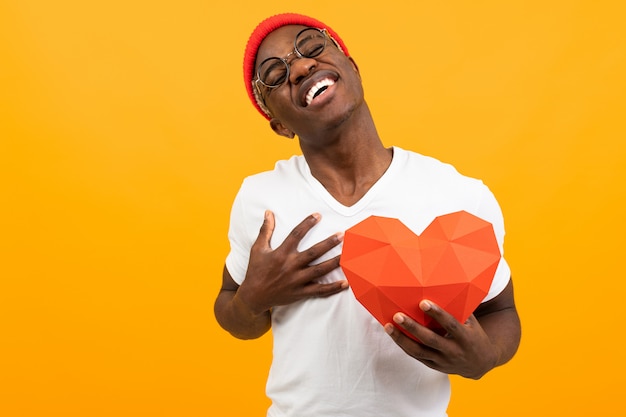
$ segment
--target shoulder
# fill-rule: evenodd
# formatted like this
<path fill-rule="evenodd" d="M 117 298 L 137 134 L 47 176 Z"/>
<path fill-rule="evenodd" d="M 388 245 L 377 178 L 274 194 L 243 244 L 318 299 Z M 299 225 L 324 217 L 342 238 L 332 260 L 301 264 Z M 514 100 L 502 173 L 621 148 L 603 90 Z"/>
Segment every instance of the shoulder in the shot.
<path fill-rule="evenodd" d="M 394 156 L 400 159 L 403 175 L 407 175 L 418 179 L 423 182 L 435 187 L 445 186 L 443 185 L 457 186 L 484 187 L 483 182 L 479 179 L 468 176 L 461 173 L 451 164 L 440 160 L 436 158 L 400 148 L 394 146 Z"/>
<path fill-rule="evenodd" d="M 462 174 L 452 165 L 431 157 L 414 152 L 400 149 L 396 151 L 399 158 L 399 167 L 390 186 L 390 190 L 386 197 L 399 199 L 408 207 L 406 215 L 407 221 L 416 217 L 415 212 L 421 213 L 420 221 L 429 222 L 434 218 L 442 214 L 463 210 L 469 212 L 494 224 L 502 224 L 502 215 L 497 200 L 487 185 L 482 180 Z M 421 223 L 415 223 L 416 230 L 426 226 Z"/>
<path fill-rule="evenodd" d="M 280 160 L 276 162 L 274 168 L 271 170 L 261 172 L 248 176 L 243 180 L 242 189 L 264 187 L 276 187 L 295 180 L 299 177 L 301 177 L 306 170 L 306 162 L 303 156 L 295 155 L 285 160 Z"/>

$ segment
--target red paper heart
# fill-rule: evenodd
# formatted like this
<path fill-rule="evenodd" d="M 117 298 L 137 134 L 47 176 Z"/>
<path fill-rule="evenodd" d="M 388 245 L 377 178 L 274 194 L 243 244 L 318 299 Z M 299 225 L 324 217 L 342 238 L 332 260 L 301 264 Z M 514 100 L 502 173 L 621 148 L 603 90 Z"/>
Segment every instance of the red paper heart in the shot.
<path fill-rule="evenodd" d="M 436 217 L 419 237 L 398 219 L 375 216 L 371 216 L 346 231 L 340 264 L 357 299 L 381 324 L 392 323 L 394 313 L 403 312 L 418 322 L 441 333 L 439 324 L 420 310 L 419 302 L 424 299 L 431 300 L 446 310 L 462 323 L 466 321 L 487 294 L 501 256 L 496 238 L 491 224 L 465 211 L 460 211 Z"/>

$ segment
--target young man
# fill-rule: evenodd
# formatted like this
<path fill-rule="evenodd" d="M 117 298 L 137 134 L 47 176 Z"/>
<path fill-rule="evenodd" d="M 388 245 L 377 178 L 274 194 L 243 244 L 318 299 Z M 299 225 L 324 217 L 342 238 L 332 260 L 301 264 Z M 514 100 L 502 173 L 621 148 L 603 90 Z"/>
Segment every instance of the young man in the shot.
<path fill-rule="evenodd" d="M 394 317 L 395 324 L 380 325 L 354 297 L 339 266 L 343 231 L 372 215 L 397 218 L 418 234 L 437 216 L 463 209 L 492 223 L 502 253 L 504 233 L 502 214 L 494 196 L 481 181 L 462 176 L 452 166 L 396 147 L 385 148 L 378 135 L 364 96 L 359 70 L 342 39 L 330 27 L 311 17 L 285 13 L 261 21 L 248 40 L 244 61 L 244 78 L 251 100 L 277 134 L 290 138 L 297 136 L 303 155 L 278 162 L 274 170 L 246 178 L 232 207 L 229 235 L 231 247 L 223 273 L 223 284 L 215 304 L 215 316 L 222 327 L 238 338 L 257 338 L 273 328 L 274 356 L 266 391 L 272 402 L 268 417 L 407 416 L 445 416 L 450 394 L 448 373 L 475 379 L 512 358 L 520 341 L 520 324 L 515 306 L 509 267 L 502 257 L 488 296 L 464 324 L 429 300 L 420 300 L 420 308 L 440 323 L 447 333 L 444 337 L 420 325 L 399 311 Z M 400 332 L 398 326 L 415 336 L 419 343 Z"/>

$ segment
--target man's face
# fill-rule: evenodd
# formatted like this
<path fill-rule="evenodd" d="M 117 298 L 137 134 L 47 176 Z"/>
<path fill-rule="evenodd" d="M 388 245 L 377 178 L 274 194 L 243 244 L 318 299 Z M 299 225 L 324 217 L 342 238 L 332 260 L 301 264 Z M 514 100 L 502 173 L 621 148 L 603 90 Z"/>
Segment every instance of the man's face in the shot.
<path fill-rule="evenodd" d="M 299 58 L 294 54 L 289 55 L 294 51 L 294 40 L 304 26 L 289 25 L 280 28 L 269 34 L 261 44 L 256 57 L 257 68 L 266 59 L 272 57 L 286 58 L 291 67 L 287 81 L 276 88 L 268 89 L 259 83 L 261 93 L 272 116 L 271 126 L 277 133 L 287 136 L 289 132 L 299 135 L 301 139 L 312 133 L 318 133 L 322 130 L 335 127 L 348 118 L 363 101 L 363 92 L 357 67 L 352 60 L 346 57 L 329 38 L 322 53 L 312 58 Z"/>

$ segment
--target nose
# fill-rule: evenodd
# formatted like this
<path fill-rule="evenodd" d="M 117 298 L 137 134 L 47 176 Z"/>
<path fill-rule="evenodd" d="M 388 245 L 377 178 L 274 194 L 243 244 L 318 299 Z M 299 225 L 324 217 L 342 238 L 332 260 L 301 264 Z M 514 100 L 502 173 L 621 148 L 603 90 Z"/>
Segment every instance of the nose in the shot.
<path fill-rule="evenodd" d="M 315 68 L 317 61 L 313 58 L 301 57 L 295 59 L 291 61 L 290 66 L 290 70 L 289 79 L 290 83 L 294 84 L 298 84 L 303 78 L 310 74 L 311 70 Z"/>

